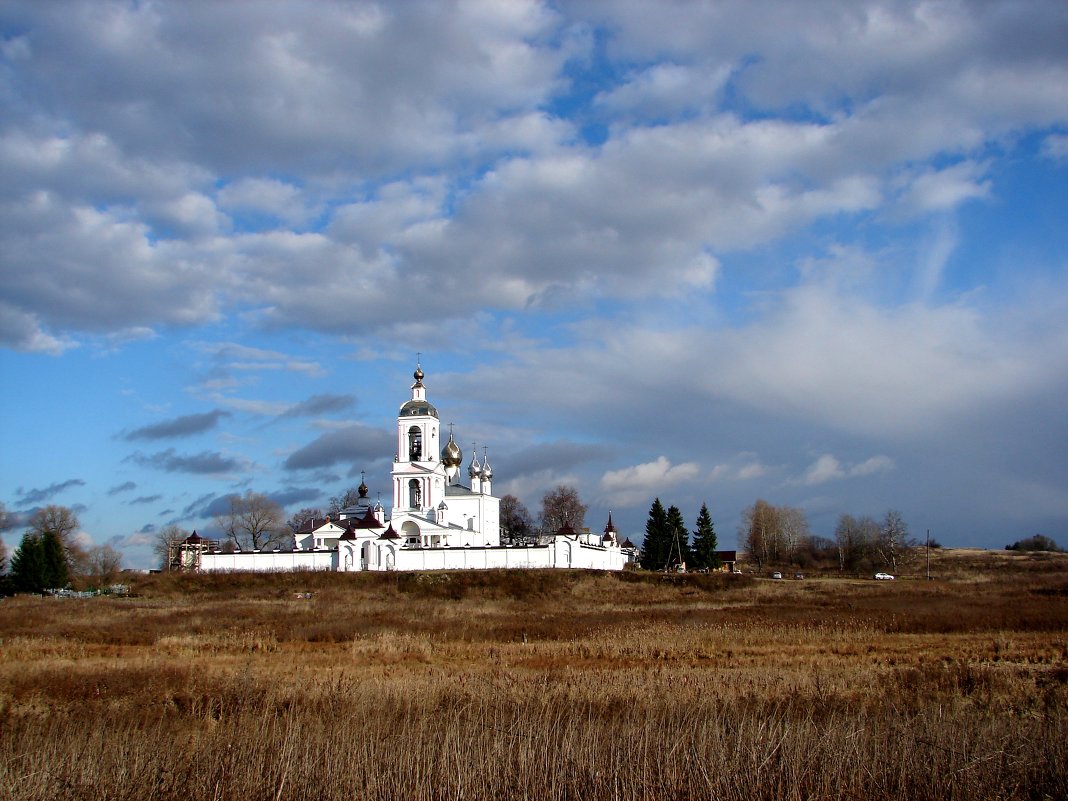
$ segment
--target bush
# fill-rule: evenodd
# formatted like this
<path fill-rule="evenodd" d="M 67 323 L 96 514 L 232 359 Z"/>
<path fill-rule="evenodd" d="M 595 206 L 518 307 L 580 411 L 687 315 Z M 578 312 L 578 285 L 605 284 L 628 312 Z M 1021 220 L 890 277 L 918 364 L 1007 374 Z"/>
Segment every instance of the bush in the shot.
<path fill-rule="evenodd" d="M 1043 535 L 1034 535 L 1034 536 L 1021 540 L 1006 546 L 1006 550 L 1025 551 L 1061 552 L 1061 549 L 1052 538 L 1047 537 Z"/>

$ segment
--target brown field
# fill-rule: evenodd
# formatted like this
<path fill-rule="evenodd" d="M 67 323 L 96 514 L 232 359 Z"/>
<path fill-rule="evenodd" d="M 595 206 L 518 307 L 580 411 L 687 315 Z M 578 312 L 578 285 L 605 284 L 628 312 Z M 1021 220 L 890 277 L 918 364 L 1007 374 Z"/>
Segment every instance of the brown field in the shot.
<path fill-rule="evenodd" d="M 603 575 L 561 571 L 383 575 L 157 576 L 139 578 L 132 598 L 63 599 L 17 598 L 0 601 L 0 799 L 629 799 L 1068 799 L 1068 557 L 958 551 L 936 553 L 931 583 L 921 578 L 922 566 L 895 582 L 820 577 L 797 581 L 721 576 Z"/>

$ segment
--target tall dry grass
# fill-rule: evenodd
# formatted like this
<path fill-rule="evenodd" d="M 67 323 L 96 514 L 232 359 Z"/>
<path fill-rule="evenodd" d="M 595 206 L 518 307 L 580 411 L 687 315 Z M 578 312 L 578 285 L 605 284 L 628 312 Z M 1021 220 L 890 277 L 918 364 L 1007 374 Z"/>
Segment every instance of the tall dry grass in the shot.
<path fill-rule="evenodd" d="M 138 599 L 13 599 L 0 605 L 0 799 L 416 799 L 907 798 L 911 799 L 1068 798 L 1068 574 L 1018 575 L 976 586 L 972 583 L 737 582 L 717 577 L 676 578 L 521 572 L 390 576 L 158 577 L 137 587 Z"/>

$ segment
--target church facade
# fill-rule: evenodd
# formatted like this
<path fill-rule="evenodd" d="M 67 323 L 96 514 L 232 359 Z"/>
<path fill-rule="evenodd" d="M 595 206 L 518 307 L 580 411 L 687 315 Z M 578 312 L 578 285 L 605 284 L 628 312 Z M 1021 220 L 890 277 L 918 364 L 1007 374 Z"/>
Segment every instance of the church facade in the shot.
<path fill-rule="evenodd" d="M 178 546 L 175 563 L 182 568 L 207 572 L 240 571 L 329 570 L 341 572 L 513 568 L 579 568 L 620 571 L 636 554 L 629 540 L 621 543 L 610 518 L 602 534 L 564 528 L 537 545 L 501 545 L 500 499 L 492 493 L 493 472 L 485 452 L 481 461 L 473 447 L 467 469 L 463 470 L 463 453 L 451 434 L 443 446 L 437 409 L 427 400 L 423 371 L 417 366 L 409 400 L 402 404 L 397 417 L 396 452 L 391 472 L 392 505 L 389 516 L 381 503 L 370 503 L 367 485 L 361 481 L 358 502 L 340 513 L 336 519 L 316 519 L 296 533 L 293 549 L 256 552 L 224 552 L 217 544 L 194 534 Z"/>

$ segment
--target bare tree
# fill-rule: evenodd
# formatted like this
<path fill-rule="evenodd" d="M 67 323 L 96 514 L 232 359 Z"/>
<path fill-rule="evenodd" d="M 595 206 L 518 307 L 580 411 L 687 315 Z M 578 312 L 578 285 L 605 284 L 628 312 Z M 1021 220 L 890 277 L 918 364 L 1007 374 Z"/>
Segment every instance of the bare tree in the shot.
<path fill-rule="evenodd" d="M 286 536 L 292 536 L 284 526 L 284 513 L 281 506 L 263 494 L 250 491 L 241 496 L 235 495 L 229 496 L 229 511 L 216 518 L 216 523 L 230 541 L 243 550 L 261 550 L 266 547 L 283 544 Z"/>
<path fill-rule="evenodd" d="M 331 518 L 336 520 L 341 511 L 351 506 L 356 505 L 361 498 L 359 487 L 350 487 L 341 494 L 330 498 L 327 511 Z"/>
<path fill-rule="evenodd" d="M 901 513 L 895 510 L 889 510 L 886 515 L 876 543 L 876 551 L 882 562 L 893 570 L 897 570 L 899 560 L 907 548 L 908 534 L 908 528 Z"/>
<path fill-rule="evenodd" d="M 160 569 L 166 570 L 178 567 L 176 550 L 178 545 L 189 536 L 190 532 L 174 524 L 170 524 L 156 532 L 153 544 L 153 551 Z"/>
<path fill-rule="evenodd" d="M 86 566 L 86 576 L 98 587 L 107 586 L 115 583 L 121 570 L 122 558 L 120 553 L 109 545 L 92 547 L 87 553 L 85 562 Z"/>
<path fill-rule="evenodd" d="M 799 552 L 811 534 L 805 511 L 799 507 L 782 506 L 778 508 L 779 527 L 783 557 L 791 561 L 796 561 Z"/>
<path fill-rule="evenodd" d="M 305 507 L 294 513 L 286 523 L 286 525 L 290 532 L 295 535 L 308 523 L 323 518 L 323 515 L 320 509 L 316 508 Z"/>
<path fill-rule="evenodd" d="M 514 495 L 509 494 L 501 497 L 499 516 L 501 531 L 503 536 L 512 543 L 517 544 L 533 540 L 535 535 L 533 518 L 526 506 Z"/>
<path fill-rule="evenodd" d="M 855 518 L 847 513 L 840 517 L 835 533 L 835 538 L 838 550 L 840 569 L 854 571 L 870 566 L 880 531 L 878 524 L 870 517 Z"/>
<path fill-rule="evenodd" d="M 779 509 L 759 498 L 752 506 L 743 511 L 740 535 L 750 556 L 757 564 L 761 570 L 765 564 L 780 561 L 782 554 L 782 541 Z"/>
<path fill-rule="evenodd" d="M 556 532 L 566 524 L 576 530 L 580 530 L 584 525 L 584 520 L 588 507 L 582 503 L 577 490 L 573 487 L 565 485 L 560 485 L 545 493 L 543 497 L 540 515 L 540 522 L 543 533 L 551 534 Z"/>
<path fill-rule="evenodd" d="M 85 550 L 75 541 L 74 536 L 80 525 L 76 514 L 68 507 L 56 505 L 49 505 L 37 510 L 29 519 L 27 531 L 39 537 L 49 534 L 54 534 L 62 546 L 69 573 L 74 574 L 84 572 Z"/>

